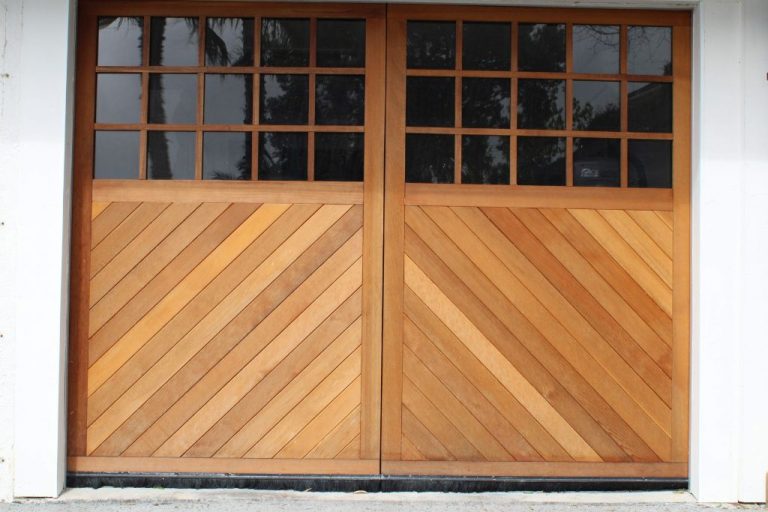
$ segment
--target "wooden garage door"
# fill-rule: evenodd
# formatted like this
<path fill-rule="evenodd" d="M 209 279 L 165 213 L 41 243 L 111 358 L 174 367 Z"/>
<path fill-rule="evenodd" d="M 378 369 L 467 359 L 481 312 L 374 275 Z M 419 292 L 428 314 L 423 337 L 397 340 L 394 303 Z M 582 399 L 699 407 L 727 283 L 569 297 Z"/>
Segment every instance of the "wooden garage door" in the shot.
<path fill-rule="evenodd" d="M 550 476 L 686 477 L 688 444 L 690 19 L 688 13 L 574 10 L 390 7 L 388 20 L 387 129 L 382 472 L 392 474 Z"/>
<path fill-rule="evenodd" d="M 70 471 L 163 472 L 683 477 L 687 475 L 688 415 L 690 115 L 690 13 L 680 12 L 358 5 L 86 0 L 81 2 L 78 33 L 69 426 Z"/>
<path fill-rule="evenodd" d="M 277 5 L 81 1 L 79 28 L 77 140 L 69 447 L 70 471 L 371 474 L 379 472 L 383 169 L 384 9 L 378 6 Z"/>

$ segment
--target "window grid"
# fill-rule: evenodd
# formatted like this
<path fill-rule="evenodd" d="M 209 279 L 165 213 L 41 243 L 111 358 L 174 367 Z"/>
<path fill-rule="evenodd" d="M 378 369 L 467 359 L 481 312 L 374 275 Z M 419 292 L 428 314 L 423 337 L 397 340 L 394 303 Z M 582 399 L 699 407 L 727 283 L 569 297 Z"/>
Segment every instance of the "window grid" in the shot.
<path fill-rule="evenodd" d="M 463 70 L 463 20 L 458 18 L 455 22 L 455 69 L 427 69 L 406 67 L 406 77 L 453 77 L 455 81 L 455 122 L 453 127 L 436 127 L 406 126 L 405 134 L 437 134 L 454 136 L 454 184 L 462 184 L 462 136 L 467 135 L 492 135 L 509 136 L 509 171 L 510 185 L 517 185 L 517 140 L 519 136 L 565 137 L 566 187 L 574 187 L 574 170 L 573 151 L 575 138 L 616 139 L 620 140 L 620 188 L 628 188 L 629 161 L 628 148 L 629 140 L 673 140 L 673 132 L 630 132 L 628 118 L 629 104 L 628 85 L 632 82 L 673 83 L 673 75 L 646 75 L 630 74 L 628 70 L 628 24 L 613 24 L 619 27 L 619 70 L 618 74 L 600 73 L 578 73 L 573 70 L 573 26 L 586 24 L 559 22 L 565 26 L 565 72 L 518 71 L 518 21 L 508 21 L 511 27 L 511 67 L 509 71 Z M 472 128 L 462 127 L 462 78 L 510 78 L 510 128 Z M 519 79 L 556 79 L 565 81 L 565 129 L 517 129 Z M 575 80 L 619 82 L 620 86 L 620 131 L 576 130 L 573 126 L 573 112 L 574 84 Z M 420 18 L 408 21 L 432 21 Z M 471 19 L 465 21 L 496 21 Z"/>
<path fill-rule="evenodd" d="M 317 19 L 346 19 L 339 16 L 325 17 L 298 17 L 294 19 L 310 19 L 309 66 L 261 66 L 261 30 L 263 16 L 244 16 L 254 20 L 253 49 L 254 64 L 250 66 L 206 66 L 206 30 L 208 19 L 220 16 L 198 16 L 198 45 L 197 66 L 174 66 L 150 65 L 151 15 L 144 15 L 143 21 L 141 66 L 94 66 L 95 73 L 141 74 L 141 102 L 139 124 L 109 123 L 93 123 L 94 131 L 139 131 L 139 180 L 148 180 L 148 158 L 147 154 L 148 132 L 154 131 L 179 132 L 195 132 L 195 180 L 203 180 L 203 135 L 208 132 L 251 132 L 251 181 L 259 180 L 259 134 L 263 132 L 294 132 L 307 133 L 307 181 L 314 181 L 315 133 L 366 133 L 365 121 L 360 125 L 317 125 L 315 117 L 316 75 L 366 75 L 368 63 L 365 67 L 317 67 Z M 308 121 L 306 125 L 265 124 L 260 121 L 260 77 L 265 74 L 297 74 L 309 76 Z M 248 74 L 252 76 L 252 123 L 234 125 L 204 124 L 205 78 L 206 74 L 242 75 Z M 149 123 L 149 76 L 159 74 L 195 74 L 197 82 L 196 115 L 196 124 Z M 287 16 L 265 16 L 269 18 L 293 19 Z M 358 16 L 347 19 L 366 20 Z M 365 104 L 369 103 L 366 92 Z"/>

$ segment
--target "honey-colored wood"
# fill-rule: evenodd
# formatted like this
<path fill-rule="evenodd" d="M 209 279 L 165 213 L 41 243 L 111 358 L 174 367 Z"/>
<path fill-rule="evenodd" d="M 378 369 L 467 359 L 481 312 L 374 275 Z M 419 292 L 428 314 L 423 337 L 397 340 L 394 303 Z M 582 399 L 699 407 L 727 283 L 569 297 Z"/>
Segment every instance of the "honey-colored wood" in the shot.
<path fill-rule="evenodd" d="M 688 258 L 688 211 L 689 178 L 690 124 L 690 45 L 690 13 L 665 11 L 665 24 L 673 25 L 676 69 L 672 76 L 642 77 L 647 81 L 672 83 L 676 95 L 673 133 L 632 133 L 628 131 L 626 84 L 640 79 L 627 73 L 627 26 L 659 23 L 653 12 L 459 6 L 448 9 L 421 5 L 389 6 L 387 118 L 387 201 L 385 221 L 385 304 L 382 447 L 382 472 L 392 474 L 550 476 L 686 476 L 687 408 L 688 286 L 688 267 L 677 258 Z M 619 74 L 574 74 L 569 50 L 564 73 L 501 71 L 427 70 L 406 70 L 404 41 L 406 20 L 484 21 L 565 23 L 567 49 L 572 49 L 573 23 L 621 25 L 621 58 Z M 564 130 L 488 129 L 405 127 L 404 76 L 495 77 L 519 78 L 545 78 L 566 80 L 566 125 Z M 509 135 L 512 140 L 510 185 L 404 184 L 403 140 L 406 133 Z M 565 187 L 516 186 L 516 136 L 556 136 L 566 138 L 567 183 Z M 621 129 L 616 132 L 585 132 L 572 129 L 573 80 L 608 80 L 622 82 Z M 621 140 L 622 166 L 620 188 L 573 187 L 573 139 L 580 136 Z M 628 140 L 673 140 L 675 185 L 672 190 L 628 188 Z"/>
<path fill-rule="evenodd" d="M 81 49 L 79 63 L 77 161 L 81 211 L 75 214 L 75 229 L 73 307 L 81 321 L 73 322 L 70 469 L 76 471 L 169 471 L 310 474 L 370 474 L 379 472 L 383 247 L 385 11 L 381 5 L 311 5 L 105 1 L 81 4 L 81 23 L 90 43 Z M 270 73 L 363 74 L 366 81 L 366 117 L 364 126 L 261 126 L 257 123 L 245 126 L 204 125 L 204 75 L 213 72 L 258 74 L 268 69 L 206 67 L 203 34 L 196 67 L 148 66 L 149 18 L 155 16 L 196 16 L 202 28 L 208 16 L 255 17 L 257 37 L 262 16 L 310 17 L 314 36 L 317 18 L 366 18 L 366 68 L 318 68 L 313 50 L 311 68 L 268 68 Z M 202 181 L 202 136 L 204 131 L 252 131 L 255 142 L 262 131 L 349 132 L 365 134 L 365 178 L 362 183 L 318 182 L 248 182 Z M 191 73 L 198 77 L 197 120 L 193 125 L 148 125 L 146 91 L 138 125 L 93 124 L 94 77 L 97 72 L 141 72 L 145 88 L 150 72 Z M 197 136 L 195 181 L 148 181 L 144 156 L 139 180 L 92 180 L 94 130 L 139 130 L 145 155 L 147 130 L 194 131 Z M 97 16 L 141 15 L 145 22 L 143 64 L 136 67 L 95 67 Z M 254 144 L 252 174 L 257 174 L 257 152 Z"/>
<path fill-rule="evenodd" d="M 73 227 L 69 466 L 73 471 L 471 475 L 590 477 L 683 477 L 687 476 L 690 276 L 690 12 L 664 11 L 664 24 L 673 26 L 673 75 L 631 76 L 627 69 L 627 26 L 659 24 L 657 11 L 455 6 L 391 5 L 85 0 L 80 4 L 75 145 L 75 203 Z M 203 34 L 196 66 L 164 67 L 148 65 L 150 16 L 194 16 L 203 27 L 207 16 L 254 17 L 256 56 L 263 17 L 298 17 L 310 19 L 310 66 L 301 68 L 250 67 L 206 67 Z M 198 77 L 197 121 L 191 125 L 149 125 L 146 93 L 137 125 L 93 124 L 96 72 L 140 72 L 145 92 L 150 72 L 191 73 Z M 91 180 L 94 130 L 138 130 L 144 156 L 147 130 L 177 130 L 197 133 L 195 181 L 146 180 L 146 159 L 142 155 L 139 180 Z M 259 124 L 259 73 L 301 73 L 311 77 L 308 126 Z M 320 73 L 365 75 L 365 121 L 363 126 L 315 126 L 315 76 Z M 254 75 L 254 122 L 249 125 L 204 125 L 204 73 L 244 73 Z M 406 21 L 412 19 L 457 21 L 457 60 L 455 70 L 406 70 Z M 443 76 L 455 78 L 455 127 L 405 127 L 405 76 Z M 441 133 L 455 136 L 454 185 L 405 184 L 405 133 Z M 462 128 L 462 77 L 506 77 L 512 82 L 510 129 Z M 517 136 L 554 136 L 566 138 L 567 187 L 516 186 Z M 566 125 L 564 130 L 517 130 L 517 79 L 544 78 L 566 80 Z M 365 134 L 364 182 L 314 182 L 314 137 L 319 131 Z M 308 132 L 308 182 L 258 181 L 258 136 L 266 131 Z M 621 131 L 587 132 L 572 129 L 573 80 L 609 80 L 621 82 Z M 97 68 L 95 58 L 97 16 L 141 15 L 146 20 L 142 66 Z M 316 61 L 317 18 L 366 18 L 366 64 L 364 68 L 319 68 Z M 510 71 L 467 71 L 462 66 L 463 21 L 508 21 L 514 29 Z M 253 139 L 251 182 L 202 181 L 203 131 L 245 132 Z M 510 185 L 461 185 L 462 135 L 497 135 L 510 137 Z M 523 22 L 565 23 L 567 55 L 563 73 L 520 72 L 517 68 L 517 28 Z M 571 53 L 573 24 L 621 25 L 621 62 L 617 75 L 574 73 Z M 621 140 L 621 188 L 573 187 L 573 138 L 610 138 Z M 674 87 L 673 133 L 629 133 L 626 89 L 630 81 L 666 82 Z M 674 179 L 673 189 L 628 188 L 628 140 L 672 140 Z"/>

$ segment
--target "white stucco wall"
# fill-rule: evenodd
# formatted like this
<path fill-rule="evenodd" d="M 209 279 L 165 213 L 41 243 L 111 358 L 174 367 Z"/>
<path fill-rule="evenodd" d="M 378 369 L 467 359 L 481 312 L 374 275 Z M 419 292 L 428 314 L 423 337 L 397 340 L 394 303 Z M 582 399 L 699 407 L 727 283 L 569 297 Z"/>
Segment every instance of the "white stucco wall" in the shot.
<path fill-rule="evenodd" d="M 0 458 L 0 497 L 19 496 L 52 496 L 59 492 L 64 483 L 66 363 L 69 247 L 72 78 L 74 19 L 67 0 L 0 0 L 0 172 L 0 334 Z"/>
<path fill-rule="evenodd" d="M 650 7 L 696 5 L 694 59 L 693 257 L 691 490 L 703 501 L 764 501 L 768 465 L 768 227 L 768 0 L 705 0 L 683 3 L 664 0 L 594 0 L 588 1 L 492 0 L 472 3 L 523 5 L 584 5 Z M 63 417 L 69 193 L 69 141 L 71 38 L 71 8 L 74 0 L 0 0 L 0 336 L 0 498 L 55 495 L 62 486 L 64 437 Z M 470 3 L 451 0 L 426 0 L 435 3 Z"/>

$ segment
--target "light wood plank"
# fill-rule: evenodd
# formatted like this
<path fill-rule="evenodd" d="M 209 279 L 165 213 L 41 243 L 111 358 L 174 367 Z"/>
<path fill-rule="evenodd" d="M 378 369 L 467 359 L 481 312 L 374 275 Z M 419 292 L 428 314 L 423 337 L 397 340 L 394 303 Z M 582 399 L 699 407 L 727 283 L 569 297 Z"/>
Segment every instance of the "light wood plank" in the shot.
<path fill-rule="evenodd" d="M 361 427 L 360 414 L 360 408 L 357 407 L 345 418 L 340 422 L 315 446 L 304 456 L 308 458 L 360 458 L 360 431 Z"/>

